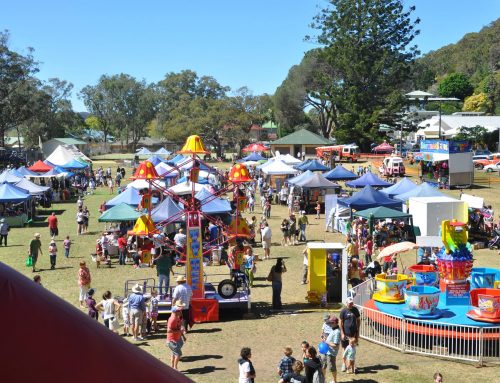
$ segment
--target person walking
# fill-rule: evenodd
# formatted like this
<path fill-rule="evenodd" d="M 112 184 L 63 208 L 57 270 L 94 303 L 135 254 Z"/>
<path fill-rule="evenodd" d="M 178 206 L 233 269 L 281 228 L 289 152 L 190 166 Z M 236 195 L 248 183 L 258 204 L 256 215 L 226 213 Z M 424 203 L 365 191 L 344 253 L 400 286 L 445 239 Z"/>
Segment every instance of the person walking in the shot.
<path fill-rule="evenodd" d="M 172 313 L 169 318 L 167 324 L 167 344 L 172 352 L 171 361 L 171 367 L 178 370 L 178 364 L 179 360 L 182 355 L 182 351 L 181 350 L 185 340 L 187 340 L 185 335 L 186 331 L 185 327 L 183 325 L 182 315 L 182 311 L 185 306 L 183 302 L 177 301 L 175 305 L 172 305 L 171 311 Z"/>
<path fill-rule="evenodd" d="M 354 302 L 352 297 L 348 297 L 346 301 L 346 306 L 341 311 L 339 316 L 340 322 L 341 342 L 343 349 L 347 348 L 349 344 L 349 338 L 355 338 L 357 344 L 359 336 L 360 320 L 360 314 L 358 309 L 354 306 Z M 342 372 L 346 372 L 346 367 L 343 363 Z"/>
<path fill-rule="evenodd" d="M 34 239 L 31 240 L 30 245 L 30 251 L 29 256 L 31 257 L 32 261 L 32 271 L 36 273 L 36 265 L 39 252 L 42 256 L 43 254 L 41 247 L 42 245 L 40 239 L 40 233 L 35 233 L 34 235 Z"/>
<path fill-rule="evenodd" d="M 153 260 L 156 265 L 156 269 L 158 278 L 158 290 L 160 297 L 163 295 L 163 285 L 165 289 L 165 296 L 167 296 L 169 292 L 170 278 L 170 273 L 174 274 L 172 267 L 173 266 L 172 262 L 172 258 L 170 254 L 167 250 L 162 250 L 160 254 Z"/>
<path fill-rule="evenodd" d="M 302 280 L 301 284 L 305 285 L 307 283 L 308 269 L 308 251 L 307 246 L 303 251 L 303 263 Z"/>
<path fill-rule="evenodd" d="M 3 243 L 6 248 L 7 246 L 7 240 L 10 229 L 10 227 L 8 223 L 7 222 L 6 223 L 4 218 L 0 219 L 0 247 L 2 244 Z"/>
<path fill-rule="evenodd" d="M 85 307 L 85 301 L 87 293 L 89 290 L 91 282 L 91 276 L 90 271 L 86 265 L 86 261 L 82 261 L 79 265 L 80 267 L 78 273 L 79 296 L 80 305 L 82 308 Z"/>
<path fill-rule="evenodd" d="M 245 274 L 247 278 L 249 285 L 249 287 L 253 287 L 254 274 L 256 270 L 255 259 L 253 253 L 252 247 L 248 247 L 246 250 L 244 257 L 244 266 Z"/>
<path fill-rule="evenodd" d="M 268 275 L 267 280 L 272 283 L 272 305 L 273 309 L 278 310 L 282 308 L 281 296 L 282 286 L 282 274 L 286 272 L 287 270 L 282 258 L 278 258 L 275 265 L 271 267 L 271 269 Z"/>
<path fill-rule="evenodd" d="M 58 220 L 55 214 L 55 212 L 52 212 L 48 219 L 47 218 L 50 236 L 53 240 L 58 234 Z"/>
<path fill-rule="evenodd" d="M 119 265 L 124 265 L 126 264 L 127 246 L 127 238 L 126 233 L 118 238 L 117 242 L 119 254 Z"/>
<path fill-rule="evenodd" d="M 56 243 L 54 239 L 52 239 L 49 245 L 48 251 L 50 259 L 51 269 L 52 270 L 54 270 L 56 265 L 57 255 L 57 247 Z"/>
<path fill-rule="evenodd" d="M 181 275 L 182 276 L 178 276 L 176 280 L 177 284 L 172 294 L 172 304 L 173 306 L 179 301 L 185 305 L 182 310 L 182 315 L 183 325 L 187 333 L 189 321 L 189 309 L 192 296 L 192 292 L 191 288 L 187 283 L 185 276 Z"/>
<path fill-rule="evenodd" d="M 272 234 L 271 230 L 267 221 L 265 221 L 263 229 L 261 231 L 262 242 L 262 246 L 264 250 L 264 259 L 269 259 L 270 257 L 270 250 L 271 244 Z"/>
<path fill-rule="evenodd" d="M 245 347 L 240 350 L 240 358 L 238 359 L 239 369 L 239 376 L 238 383 L 253 383 L 256 377 L 256 373 L 251 360 L 252 353 L 250 348 Z"/>
<path fill-rule="evenodd" d="M 120 309 L 120 305 L 117 300 L 112 297 L 112 293 L 108 290 L 103 295 L 103 300 L 98 303 L 96 307 L 98 311 L 102 311 L 103 313 L 104 325 L 108 328 L 114 332 L 116 332 L 117 328 L 115 328 L 113 324 L 115 318 L 118 314 Z"/>
<path fill-rule="evenodd" d="M 330 371 L 332 375 L 332 382 L 337 383 L 337 376 L 336 357 L 338 353 L 339 347 L 341 340 L 341 332 L 339 328 L 339 321 L 337 317 L 333 316 L 330 318 L 330 322 L 332 330 L 326 338 L 325 342 L 328 346 L 328 350 L 325 358 L 326 362 L 323 366 L 324 370 L 324 375 L 326 375 L 326 370 Z"/>
<path fill-rule="evenodd" d="M 300 216 L 298 220 L 299 228 L 300 232 L 299 237 L 299 241 L 307 242 L 306 233 L 306 228 L 309 223 L 307 215 L 305 215 L 305 211 L 300 211 Z"/>
<path fill-rule="evenodd" d="M 144 340 L 140 332 L 143 319 L 146 309 L 146 304 L 145 299 L 143 295 L 143 291 L 142 287 L 137 283 L 132 289 L 132 294 L 128 297 L 130 313 L 132 332 L 134 341 Z"/>
<path fill-rule="evenodd" d="M 63 242 L 63 246 L 65 251 L 65 257 L 68 258 L 69 258 L 70 251 L 71 245 L 72 244 L 70 239 L 69 234 Z"/>
<path fill-rule="evenodd" d="M 290 244 L 293 245 L 297 245 L 298 243 L 298 238 L 297 221 L 296 217 L 294 213 L 292 213 L 289 217 L 289 228 Z"/>

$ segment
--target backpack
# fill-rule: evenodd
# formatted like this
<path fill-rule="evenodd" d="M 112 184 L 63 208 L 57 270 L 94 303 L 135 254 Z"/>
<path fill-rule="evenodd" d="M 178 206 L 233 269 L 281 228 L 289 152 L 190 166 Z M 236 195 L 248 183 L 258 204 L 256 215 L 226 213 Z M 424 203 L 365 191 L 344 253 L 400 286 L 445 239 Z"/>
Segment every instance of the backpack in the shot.
<path fill-rule="evenodd" d="M 314 373 L 312 381 L 312 383 L 325 383 L 325 378 L 322 371 L 321 367 L 318 367 Z"/>

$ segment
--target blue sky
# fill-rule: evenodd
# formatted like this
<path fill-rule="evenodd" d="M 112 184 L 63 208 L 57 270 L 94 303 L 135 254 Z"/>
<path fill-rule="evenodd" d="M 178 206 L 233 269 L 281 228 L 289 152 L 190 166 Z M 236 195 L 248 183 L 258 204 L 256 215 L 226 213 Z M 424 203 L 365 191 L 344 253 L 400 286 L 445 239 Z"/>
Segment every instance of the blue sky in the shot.
<path fill-rule="evenodd" d="M 327 3 L 322 0 L 183 0 L 146 0 L 140 1 L 118 0 L 0 0 L 0 28 L 11 32 L 10 48 L 25 53 L 27 47 L 33 47 L 35 58 L 41 62 L 38 77 L 44 79 L 55 77 L 72 82 L 75 86 L 72 99 L 74 110 L 81 111 L 85 109 L 76 94 L 83 86 L 96 84 L 102 74 L 126 73 L 149 82 L 160 81 L 166 73 L 190 69 L 201 75 L 213 76 L 223 85 L 236 89 L 247 85 L 255 94 L 273 93 L 285 78 L 290 67 L 300 62 L 304 52 L 315 46 L 305 41 L 303 36 L 314 33 L 308 26 L 314 15 Z M 477 0 L 471 3 L 454 0 L 405 0 L 406 5 L 416 4 L 417 9 L 414 15 L 421 18 L 421 34 L 416 41 L 423 53 L 457 41 L 466 33 L 477 31 L 500 16 L 500 0 Z"/>

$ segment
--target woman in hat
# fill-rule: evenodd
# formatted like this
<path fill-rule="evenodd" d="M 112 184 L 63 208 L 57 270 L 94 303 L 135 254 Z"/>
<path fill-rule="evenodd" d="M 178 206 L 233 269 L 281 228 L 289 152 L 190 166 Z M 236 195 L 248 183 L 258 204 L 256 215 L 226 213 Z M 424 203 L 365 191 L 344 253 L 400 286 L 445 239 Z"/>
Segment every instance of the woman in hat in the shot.
<path fill-rule="evenodd" d="M 43 255 L 42 249 L 41 248 L 40 233 L 35 233 L 34 235 L 34 239 L 31 240 L 30 245 L 30 251 L 29 256 L 31 257 L 32 261 L 32 266 L 33 272 L 36 272 L 36 268 L 35 268 L 39 253 Z"/>
<path fill-rule="evenodd" d="M 185 328 L 182 321 L 182 311 L 185 306 L 185 304 L 180 301 L 176 301 L 171 310 L 172 313 L 168 320 L 167 325 L 167 342 L 168 346 L 172 352 L 171 361 L 171 367 L 177 370 L 179 360 L 182 355 L 181 349 L 186 339 L 185 334 Z"/>
<path fill-rule="evenodd" d="M 51 270 L 54 270 L 56 265 L 57 251 L 57 247 L 56 243 L 54 239 L 53 238 L 50 242 L 48 250 L 50 258 L 51 268 Z"/>

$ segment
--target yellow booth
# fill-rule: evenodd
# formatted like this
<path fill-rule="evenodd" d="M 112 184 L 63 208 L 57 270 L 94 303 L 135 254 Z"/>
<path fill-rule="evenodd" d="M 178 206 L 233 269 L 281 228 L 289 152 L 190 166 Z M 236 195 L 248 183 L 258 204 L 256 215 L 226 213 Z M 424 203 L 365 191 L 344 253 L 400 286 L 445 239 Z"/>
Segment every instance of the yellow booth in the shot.
<path fill-rule="evenodd" d="M 307 244 L 308 266 L 308 287 L 307 300 L 311 303 L 324 305 L 328 303 L 344 302 L 347 297 L 347 255 L 344 249 L 344 245 L 340 243 L 331 243 L 311 242 Z"/>

